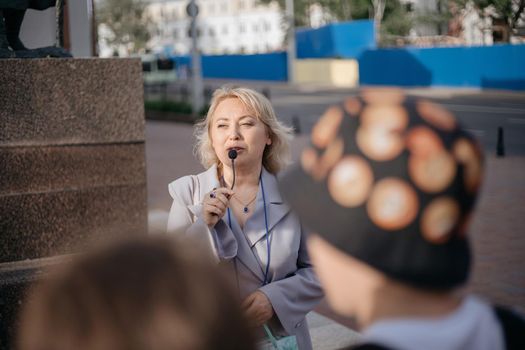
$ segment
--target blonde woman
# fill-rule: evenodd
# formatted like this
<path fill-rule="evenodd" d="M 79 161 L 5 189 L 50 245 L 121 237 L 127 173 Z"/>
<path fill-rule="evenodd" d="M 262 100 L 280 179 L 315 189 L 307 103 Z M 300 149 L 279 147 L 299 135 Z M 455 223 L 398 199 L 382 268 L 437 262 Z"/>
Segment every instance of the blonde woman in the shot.
<path fill-rule="evenodd" d="M 201 238 L 219 261 L 230 269 L 236 283 L 243 307 L 252 325 L 258 329 L 261 339 L 280 338 L 296 340 L 299 349 L 311 349 L 311 342 L 305 317 L 323 296 L 319 283 L 313 272 L 305 246 L 306 236 L 298 219 L 283 201 L 278 189 L 276 175 L 289 163 L 289 143 L 292 131 L 279 122 L 269 101 L 261 94 L 251 89 L 222 87 L 214 92 L 209 111 L 204 121 L 197 125 L 196 133 L 197 139 L 196 152 L 207 171 L 199 174 L 180 178 L 169 185 L 169 192 L 173 199 L 168 225 L 168 232 Z"/>

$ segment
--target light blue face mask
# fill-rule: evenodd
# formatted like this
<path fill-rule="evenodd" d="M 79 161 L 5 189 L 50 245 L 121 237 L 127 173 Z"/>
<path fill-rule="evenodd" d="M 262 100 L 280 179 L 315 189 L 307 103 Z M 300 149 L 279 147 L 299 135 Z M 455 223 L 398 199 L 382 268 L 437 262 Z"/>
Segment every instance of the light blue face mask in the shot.
<path fill-rule="evenodd" d="M 258 350 L 298 350 L 297 339 L 296 341 L 296 336 L 293 335 L 280 338 L 281 339 L 276 339 L 271 332 L 268 326 L 265 323 L 264 328 L 265 332 L 271 343 L 266 343 L 258 348 Z"/>

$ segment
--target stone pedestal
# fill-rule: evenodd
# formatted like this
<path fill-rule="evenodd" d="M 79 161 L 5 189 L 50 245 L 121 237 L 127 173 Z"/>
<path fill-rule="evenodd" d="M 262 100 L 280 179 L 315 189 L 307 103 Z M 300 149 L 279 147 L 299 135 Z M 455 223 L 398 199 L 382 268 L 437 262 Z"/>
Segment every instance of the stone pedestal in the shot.
<path fill-rule="evenodd" d="M 146 232 L 147 218 L 143 91 L 140 59 L 41 59 L 27 60 L 7 59 L 0 62 L 0 349 L 8 346 L 6 340 L 12 334 L 14 317 L 28 281 L 34 280 L 42 266 L 56 263 L 63 255 L 81 251 L 87 242 L 111 235 Z"/>

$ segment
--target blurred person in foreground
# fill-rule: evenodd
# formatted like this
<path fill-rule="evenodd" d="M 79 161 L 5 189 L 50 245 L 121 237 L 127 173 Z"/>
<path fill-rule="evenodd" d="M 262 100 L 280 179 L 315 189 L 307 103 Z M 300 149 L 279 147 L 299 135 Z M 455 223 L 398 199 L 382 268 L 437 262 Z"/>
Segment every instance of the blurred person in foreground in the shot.
<path fill-rule="evenodd" d="M 114 244 L 92 253 L 77 257 L 70 263 L 46 277 L 32 292 L 22 312 L 18 340 L 18 350 L 170 350 L 255 349 L 254 342 L 235 297 L 233 290 L 210 261 L 206 261 L 198 251 L 182 242 L 159 238 L 151 239 L 141 238 Z"/>
<path fill-rule="evenodd" d="M 363 333 L 362 342 L 353 349 L 455 349 L 491 350 L 510 349 L 524 349 L 525 328 L 523 318 L 507 309 L 493 306 L 461 289 L 468 279 L 471 258 L 467 232 L 475 201 L 482 179 L 482 153 L 476 141 L 460 127 L 454 116 L 439 105 L 423 100 L 408 99 L 399 89 L 363 90 L 361 96 L 348 98 L 341 105 L 330 107 L 313 128 L 311 136 L 311 145 L 303 150 L 300 165 L 284 177 L 280 185 L 285 199 L 313 233 L 308 240 L 309 252 L 330 304 L 341 315 L 355 318 Z"/>
<path fill-rule="evenodd" d="M 313 272 L 306 248 L 306 234 L 297 218 L 283 202 L 278 188 L 276 176 L 288 163 L 291 130 L 280 123 L 269 101 L 261 94 L 251 89 L 223 87 L 214 92 L 209 111 L 204 121 L 197 126 L 197 153 L 206 171 L 197 175 L 185 176 L 169 184 L 169 192 L 173 199 L 168 225 L 168 232 L 178 235 L 196 237 L 208 244 L 209 250 L 234 279 L 242 305 L 253 327 L 257 328 L 260 340 L 281 339 L 301 349 L 311 349 L 311 341 L 305 317 L 315 306 L 323 296 L 319 283 Z"/>

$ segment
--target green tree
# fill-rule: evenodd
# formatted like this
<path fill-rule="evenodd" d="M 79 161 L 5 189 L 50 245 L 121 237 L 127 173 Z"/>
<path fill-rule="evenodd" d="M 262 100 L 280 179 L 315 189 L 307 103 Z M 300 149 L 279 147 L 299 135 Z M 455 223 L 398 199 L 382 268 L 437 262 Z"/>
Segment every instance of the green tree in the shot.
<path fill-rule="evenodd" d="M 381 31 L 384 34 L 401 36 L 405 36 L 409 34 L 409 32 L 413 25 L 413 20 L 410 14 L 408 13 L 407 8 L 400 3 L 399 0 L 390 0 L 386 2 L 386 3 Z"/>
<path fill-rule="evenodd" d="M 96 7 L 97 11 L 96 16 L 98 24 L 103 24 L 111 31 L 112 35 L 106 39 L 109 45 L 115 47 L 124 46 L 128 49 L 130 53 L 137 53 L 145 49 L 147 43 L 150 38 L 149 29 L 151 22 L 145 11 L 146 3 L 140 0 L 100 0 Z"/>

